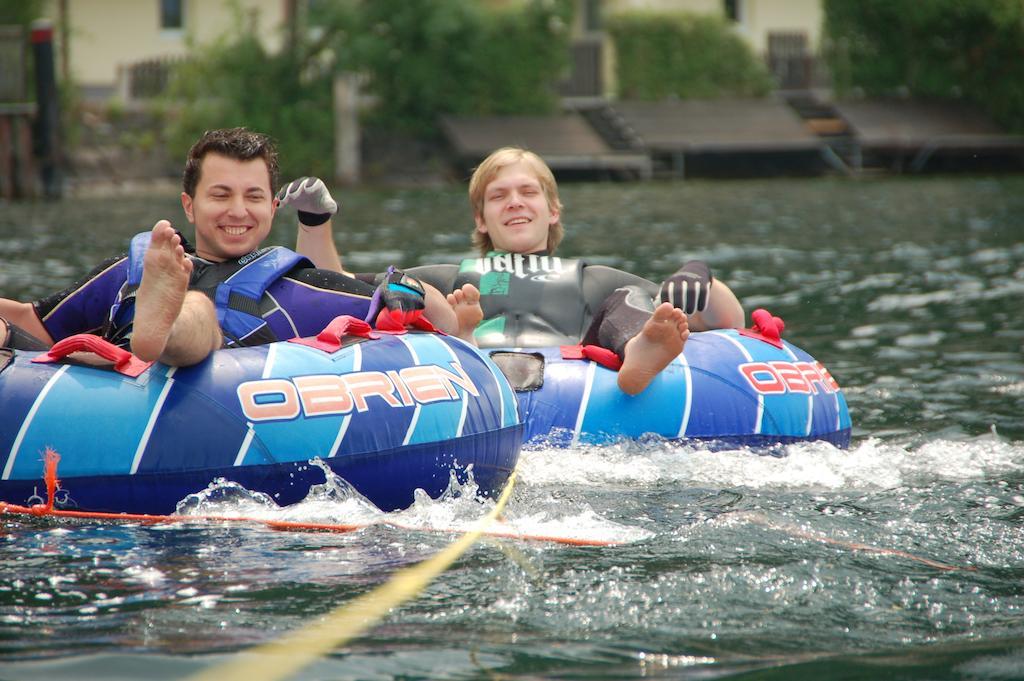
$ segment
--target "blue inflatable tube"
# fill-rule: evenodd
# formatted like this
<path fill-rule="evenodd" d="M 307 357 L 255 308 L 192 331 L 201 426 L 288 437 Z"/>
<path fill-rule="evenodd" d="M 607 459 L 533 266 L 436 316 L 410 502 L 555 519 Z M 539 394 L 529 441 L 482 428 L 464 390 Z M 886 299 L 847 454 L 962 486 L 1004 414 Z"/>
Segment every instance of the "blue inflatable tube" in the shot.
<path fill-rule="evenodd" d="M 824 441 L 845 449 L 850 444 L 851 420 L 843 392 L 824 366 L 798 347 L 780 340 L 778 346 L 732 329 L 691 334 L 682 353 L 640 394 L 632 397 L 619 391 L 615 372 L 589 360 L 563 359 L 559 348 L 512 348 L 491 353 L 501 365 L 507 354 L 537 357 L 543 364 L 543 385 L 516 385 L 525 443 L 551 446 L 601 444 L 653 435 L 672 440 L 699 441 L 718 448 L 761 447 L 807 441 Z"/>
<path fill-rule="evenodd" d="M 499 491 L 517 462 L 523 436 L 514 394 L 503 375 L 485 354 L 460 341 L 436 334 L 410 333 L 354 342 L 332 352 L 291 342 L 220 351 L 195 367 L 173 369 L 157 362 L 133 378 L 108 369 L 77 364 L 32 362 L 40 353 L 17 352 L 0 356 L 0 501 L 22 505 L 44 501 L 43 454 L 48 447 L 59 452 L 57 507 L 76 510 L 164 514 L 174 512 L 177 502 L 221 477 L 269 495 L 281 506 L 304 499 L 311 485 L 324 482 L 323 471 L 307 462 L 316 456 L 384 511 L 409 506 L 417 487 L 436 497 L 447 487 L 453 468 L 464 480 L 468 467 L 483 493 Z"/>

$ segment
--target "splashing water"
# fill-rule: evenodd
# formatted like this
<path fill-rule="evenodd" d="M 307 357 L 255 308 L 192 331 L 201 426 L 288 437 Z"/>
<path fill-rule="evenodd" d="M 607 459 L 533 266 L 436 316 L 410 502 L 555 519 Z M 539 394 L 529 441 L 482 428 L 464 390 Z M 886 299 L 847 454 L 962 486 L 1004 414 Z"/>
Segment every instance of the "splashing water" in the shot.
<path fill-rule="evenodd" d="M 377 508 L 319 458 L 313 458 L 308 463 L 324 472 L 326 482 L 312 486 L 303 501 L 281 508 L 266 494 L 249 490 L 239 484 L 222 478 L 214 481 L 203 490 L 187 497 L 177 505 L 177 514 L 182 516 L 249 519 L 261 521 L 284 521 L 314 525 L 333 524 L 345 527 L 364 527 L 382 525 L 409 530 L 456 533 L 469 531 L 492 506 L 492 502 L 481 497 L 470 466 L 466 471 L 451 470 L 447 487 L 436 500 L 421 490 L 414 491 L 414 502 L 409 508 L 388 513 Z M 567 505 L 551 496 L 540 498 L 533 495 L 527 503 L 520 504 L 515 500 L 508 506 L 499 524 L 488 532 L 497 535 L 549 541 L 583 541 L 595 543 L 622 543 L 647 538 L 651 533 L 604 519 L 586 504 Z M 459 482 L 460 474 L 465 476 L 465 482 Z"/>
<path fill-rule="evenodd" d="M 597 488 L 612 484 L 655 485 L 673 482 L 683 486 L 773 489 L 873 490 L 940 481 L 963 481 L 1010 474 L 1024 467 L 1024 448 L 991 434 L 964 441 L 938 440 L 911 447 L 871 437 L 844 451 L 825 443 L 799 443 L 780 447 L 773 456 L 744 450 L 712 451 L 691 445 L 647 440 L 642 444 L 632 443 L 572 450 L 534 450 L 525 452 L 519 465 L 524 482 L 539 485 L 583 485 Z"/>

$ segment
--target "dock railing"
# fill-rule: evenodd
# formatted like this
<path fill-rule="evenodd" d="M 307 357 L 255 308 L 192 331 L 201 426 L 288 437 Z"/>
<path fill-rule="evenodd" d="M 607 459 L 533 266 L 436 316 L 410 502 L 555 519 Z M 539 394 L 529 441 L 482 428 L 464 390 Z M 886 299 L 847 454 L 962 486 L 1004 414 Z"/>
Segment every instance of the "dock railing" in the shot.
<path fill-rule="evenodd" d="M 36 195 L 36 187 L 32 137 L 32 126 L 36 111 L 35 103 L 27 101 L 27 66 L 26 62 L 27 44 L 24 28 L 20 26 L 0 26 L 0 199 L 30 198 Z"/>

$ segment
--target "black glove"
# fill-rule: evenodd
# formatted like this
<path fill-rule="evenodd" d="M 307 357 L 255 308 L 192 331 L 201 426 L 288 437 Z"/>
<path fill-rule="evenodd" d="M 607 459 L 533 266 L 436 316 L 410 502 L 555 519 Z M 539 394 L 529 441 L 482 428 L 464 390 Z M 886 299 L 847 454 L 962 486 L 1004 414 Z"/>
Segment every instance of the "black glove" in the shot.
<path fill-rule="evenodd" d="M 303 177 L 289 183 L 280 189 L 276 196 L 281 206 L 292 205 L 297 209 L 299 221 L 306 226 L 319 226 L 328 221 L 338 211 L 338 206 L 331 196 L 326 186 L 321 179 L 314 177 Z"/>
<path fill-rule="evenodd" d="M 370 308 L 366 321 L 380 325 L 381 317 L 385 317 L 403 326 L 411 325 L 422 316 L 425 306 L 423 286 L 418 280 L 390 266 L 388 270 L 379 280 L 379 284 L 371 299 Z M 386 310 L 385 314 L 380 314 Z"/>
<path fill-rule="evenodd" d="M 705 310 L 708 304 L 710 291 L 713 279 L 710 269 L 704 262 L 695 260 L 687 263 L 675 273 L 669 277 L 661 284 L 660 293 L 660 301 L 668 302 L 688 315 Z"/>

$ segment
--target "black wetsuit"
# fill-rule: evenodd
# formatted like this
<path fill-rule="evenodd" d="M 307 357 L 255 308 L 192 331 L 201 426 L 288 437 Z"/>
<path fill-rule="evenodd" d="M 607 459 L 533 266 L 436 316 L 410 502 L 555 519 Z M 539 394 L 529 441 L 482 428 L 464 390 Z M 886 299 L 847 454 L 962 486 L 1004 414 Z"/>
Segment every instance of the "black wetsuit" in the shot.
<path fill-rule="evenodd" d="M 658 285 L 640 277 L 614 268 L 540 254 L 494 254 L 487 257 L 468 260 L 459 265 L 431 265 L 406 269 L 406 273 L 434 286 L 444 293 L 449 293 L 469 282 L 480 290 L 484 319 L 474 336 L 481 347 L 536 347 L 556 345 L 593 344 L 612 350 L 622 358 L 625 343 L 639 332 L 654 309 L 653 298 L 658 295 Z"/>
<path fill-rule="evenodd" d="M 375 286 L 332 271 L 297 265 L 267 288 L 259 304 L 259 314 L 277 339 L 318 334 L 334 317 L 346 314 L 362 318 L 368 313 Z M 35 312 L 54 341 L 79 333 L 89 333 L 104 336 L 124 348 L 129 347 L 130 333 L 126 329 L 112 330 L 109 319 L 111 308 L 127 278 L 128 260 L 125 255 L 106 260 L 68 288 L 34 302 Z M 12 325 L 13 332 L 6 343 L 8 347 L 27 350 L 45 349 L 48 345 Z M 208 264 L 228 277 L 237 268 Z M 197 267 L 195 273 L 197 278 L 207 268 Z"/>

